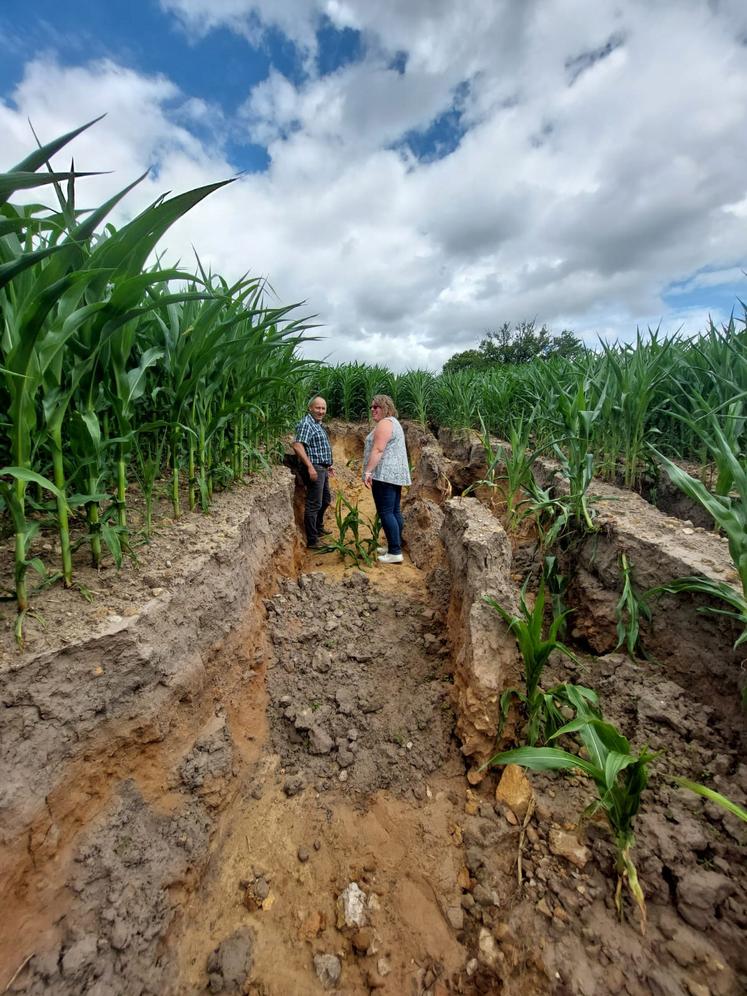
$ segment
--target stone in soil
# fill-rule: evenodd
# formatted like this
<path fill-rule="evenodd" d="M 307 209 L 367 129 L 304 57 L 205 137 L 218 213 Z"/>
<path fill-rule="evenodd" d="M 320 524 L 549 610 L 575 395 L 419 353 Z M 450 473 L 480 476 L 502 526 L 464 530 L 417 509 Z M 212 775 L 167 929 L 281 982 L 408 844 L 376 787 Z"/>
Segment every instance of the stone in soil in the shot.
<path fill-rule="evenodd" d="M 254 938 L 250 929 L 245 927 L 239 929 L 222 943 L 208 956 L 207 967 L 210 991 L 237 995 L 243 991 L 244 984 L 251 973 Z"/>
<path fill-rule="evenodd" d="M 314 965 L 316 973 L 321 983 L 325 989 L 331 989 L 335 987 L 340 980 L 342 968 L 340 960 L 337 956 L 330 954 L 318 954 L 314 956 Z"/>

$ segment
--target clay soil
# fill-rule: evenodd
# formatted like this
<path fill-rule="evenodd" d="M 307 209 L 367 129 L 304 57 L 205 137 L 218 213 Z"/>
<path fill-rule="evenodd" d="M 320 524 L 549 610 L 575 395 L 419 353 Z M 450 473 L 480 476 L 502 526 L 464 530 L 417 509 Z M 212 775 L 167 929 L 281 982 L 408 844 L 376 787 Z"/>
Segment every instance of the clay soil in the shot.
<path fill-rule="evenodd" d="M 447 631 L 442 576 L 405 565 L 356 569 L 331 554 L 307 554 L 297 544 L 262 586 L 253 616 L 215 646 L 201 697 L 184 697 L 174 743 L 143 745 L 125 765 L 109 767 L 109 788 L 87 793 L 91 772 L 66 786 L 80 809 L 80 821 L 60 851 L 52 839 L 29 841 L 34 867 L 6 904 L 0 991 L 51 996 L 240 993 L 256 996 L 312 996 L 319 993 L 443 996 L 452 993 L 708 996 L 737 996 L 747 984 L 743 939 L 747 916 L 743 823 L 671 784 L 656 769 L 700 779 L 745 805 L 747 780 L 738 725 L 655 664 L 616 654 L 582 658 L 581 668 L 553 658 L 549 680 L 576 680 L 598 690 L 606 714 L 636 746 L 662 750 L 638 822 L 635 855 L 648 902 L 646 935 L 629 901 L 621 924 L 614 908 L 614 858 L 609 833 L 600 821 L 580 819 L 592 796 L 587 780 L 571 775 L 516 774 L 497 789 L 501 771 L 469 779 L 454 731 L 451 651 L 455 635 Z M 37 601 L 48 628 L 30 620 L 29 648 L 35 652 L 59 649 L 161 597 L 188 575 L 190 558 L 218 551 L 245 495 L 241 490 L 218 498 L 215 517 L 192 516 L 163 530 L 119 576 L 109 568 L 84 582 L 96 595 L 92 604 L 54 588 Z M 360 434 L 352 430 L 336 440 L 337 485 L 370 516 L 370 496 L 355 477 Z M 531 542 L 524 536 L 515 557 L 515 583 L 534 568 Z M 4 668 L 14 668 L 11 611 L 4 607 Z M 199 722 L 197 740 L 185 730 Z"/>

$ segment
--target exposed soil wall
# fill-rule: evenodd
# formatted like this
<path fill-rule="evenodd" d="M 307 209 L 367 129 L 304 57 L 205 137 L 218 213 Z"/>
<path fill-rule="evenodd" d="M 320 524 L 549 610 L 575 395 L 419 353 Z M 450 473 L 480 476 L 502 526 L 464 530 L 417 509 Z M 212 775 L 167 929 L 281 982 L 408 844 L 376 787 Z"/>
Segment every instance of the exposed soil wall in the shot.
<path fill-rule="evenodd" d="M 564 565 L 573 582 L 563 598 L 573 611 L 570 622 L 574 637 L 596 654 L 609 653 L 617 644 L 615 607 L 622 590 L 620 555 L 624 552 L 632 569 L 636 590 L 640 593 L 684 576 L 697 575 L 738 586 L 738 578 L 729 555 L 727 541 L 712 531 L 664 514 L 633 492 L 595 481 L 590 489 L 597 529 L 571 551 Z M 732 649 L 740 631 L 727 617 L 697 611 L 708 601 L 699 596 L 685 594 L 653 601 L 651 623 L 641 618 L 641 645 L 650 657 L 664 666 L 672 677 L 690 687 L 702 701 L 715 705 L 722 714 L 737 716 L 740 690 L 747 680 L 742 664 L 743 654 Z M 438 436 L 449 468 L 456 464 L 464 467 L 460 480 L 470 484 L 485 472 L 484 449 L 475 431 L 442 430 Z M 541 484 L 563 491 L 568 485 L 556 473 L 556 463 L 540 460 L 534 467 Z"/>
<path fill-rule="evenodd" d="M 596 654 L 610 653 L 617 645 L 615 607 L 622 589 L 620 556 L 624 552 L 632 569 L 636 590 L 640 593 L 682 577 L 696 575 L 737 585 L 738 579 L 729 555 L 727 541 L 711 531 L 691 526 L 656 509 L 634 493 L 595 481 L 592 490 L 597 531 L 584 537 L 583 542 L 572 551 L 572 582 L 567 595 L 568 604 L 574 608 L 571 624 L 574 638 L 582 641 Z M 743 655 L 733 648 L 740 631 L 728 617 L 697 611 L 708 602 L 701 596 L 683 594 L 652 601 L 652 621 L 641 620 L 641 644 L 647 654 L 662 665 L 671 677 L 690 688 L 701 700 L 716 706 L 722 714 L 738 716 L 739 691 L 747 678 L 740 666 Z M 545 468 L 549 478 L 552 468 Z"/>
<path fill-rule="evenodd" d="M 494 610 L 484 602 L 483 596 L 489 595 L 510 612 L 517 611 L 516 587 L 511 578 L 511 547 L 507 536 L 497 519 L 474 499 L 454 498 L 445 502 L 442 532 L 450 578 L 448 624 L 452 642 L 457 731 L 464 753 L 477 768 L 495 752 L 499 720 L 499 697 L 505 689 L 517 685 L 520 673 L 520 661 L 515 639 L 500 622 Z"/>
<path fill-rule="evenodd" d="M 143 554 L 126 616 L 113 614 L 98 625 L 90 605 L 90 638 L 66 647 L 50 633 L 44 650 L 6 659 L 0 677 L 2 748 L 0 754 L 0 832 L 3 838 L 0 889 L 5 916 L 16 925 L 0 944 L 0 978 L 7 978 L 33 950 L 46 952 L 33 962 L 31 992 L 46 991 L 54 975 L 60 992 L 82 993 L 95 967 L 108 975 L 112 993 L 126 991 L 116 982 L 119 951 L 140 947 L 140 957 L 125 958 L 128 973 L 141 965 L 158 992 L 155 949 L 179 902 L 169 898 L 169 889 L 193 876 L 205 856 L 212 825 L 211 813 L 224 802 L 235 751 L 228 718 L 236 695 L 235 719 L 242 714 L 239 690 L 254 677 L 262 659 L 261 642 L 253 647 L 258 617 L 251 609 L 277 569 L 293 570 L 296 540 L 292 517 L 292 476 L 282 468 L 244 490 L 217 497 L 209 530 L 201 536 L 200 516 L 189 516 Z M 169 588 L 151 587 L 167 569 Z M 101 960 L 101 938 L 108 938 L 109 955 Z"/>

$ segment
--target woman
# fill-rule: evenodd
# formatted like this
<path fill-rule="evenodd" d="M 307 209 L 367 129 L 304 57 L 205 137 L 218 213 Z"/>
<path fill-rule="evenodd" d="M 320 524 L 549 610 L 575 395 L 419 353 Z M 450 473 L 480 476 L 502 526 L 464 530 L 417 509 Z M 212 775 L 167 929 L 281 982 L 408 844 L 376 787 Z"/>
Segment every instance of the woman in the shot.
<path fill-rule="evenodd" d="M 363 478 L 365 486 L 371 488 L 374 501 L 388 544 L 387 549 L 379 548 L 378 562 L 389 564 L 398 564 L 403 562 L 401 542 L 403 520 L 400 510 L 401 486 L 411 484 L 404 432 L 396 417 L 397 413 L 391 397 L 379 394 L 372 399 L 370 408 L 375 427 L 365 440 L 363 464 Z"/>

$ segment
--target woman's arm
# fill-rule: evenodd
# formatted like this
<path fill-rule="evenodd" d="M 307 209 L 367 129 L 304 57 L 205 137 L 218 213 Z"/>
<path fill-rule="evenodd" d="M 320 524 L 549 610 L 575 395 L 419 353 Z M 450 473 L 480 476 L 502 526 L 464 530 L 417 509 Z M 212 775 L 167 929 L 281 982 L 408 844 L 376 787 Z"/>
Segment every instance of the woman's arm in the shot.
<path fill-rule="evenodd" d="M 386 446 L 392 436 L 393 428 L 391 421 L 387 419 L 379 422 L 375 429 L 373 438 L 371 451 L 364 472 L 364 482 L 366 486 L 370 486 L 372 474 L 382 457 Z"/>

